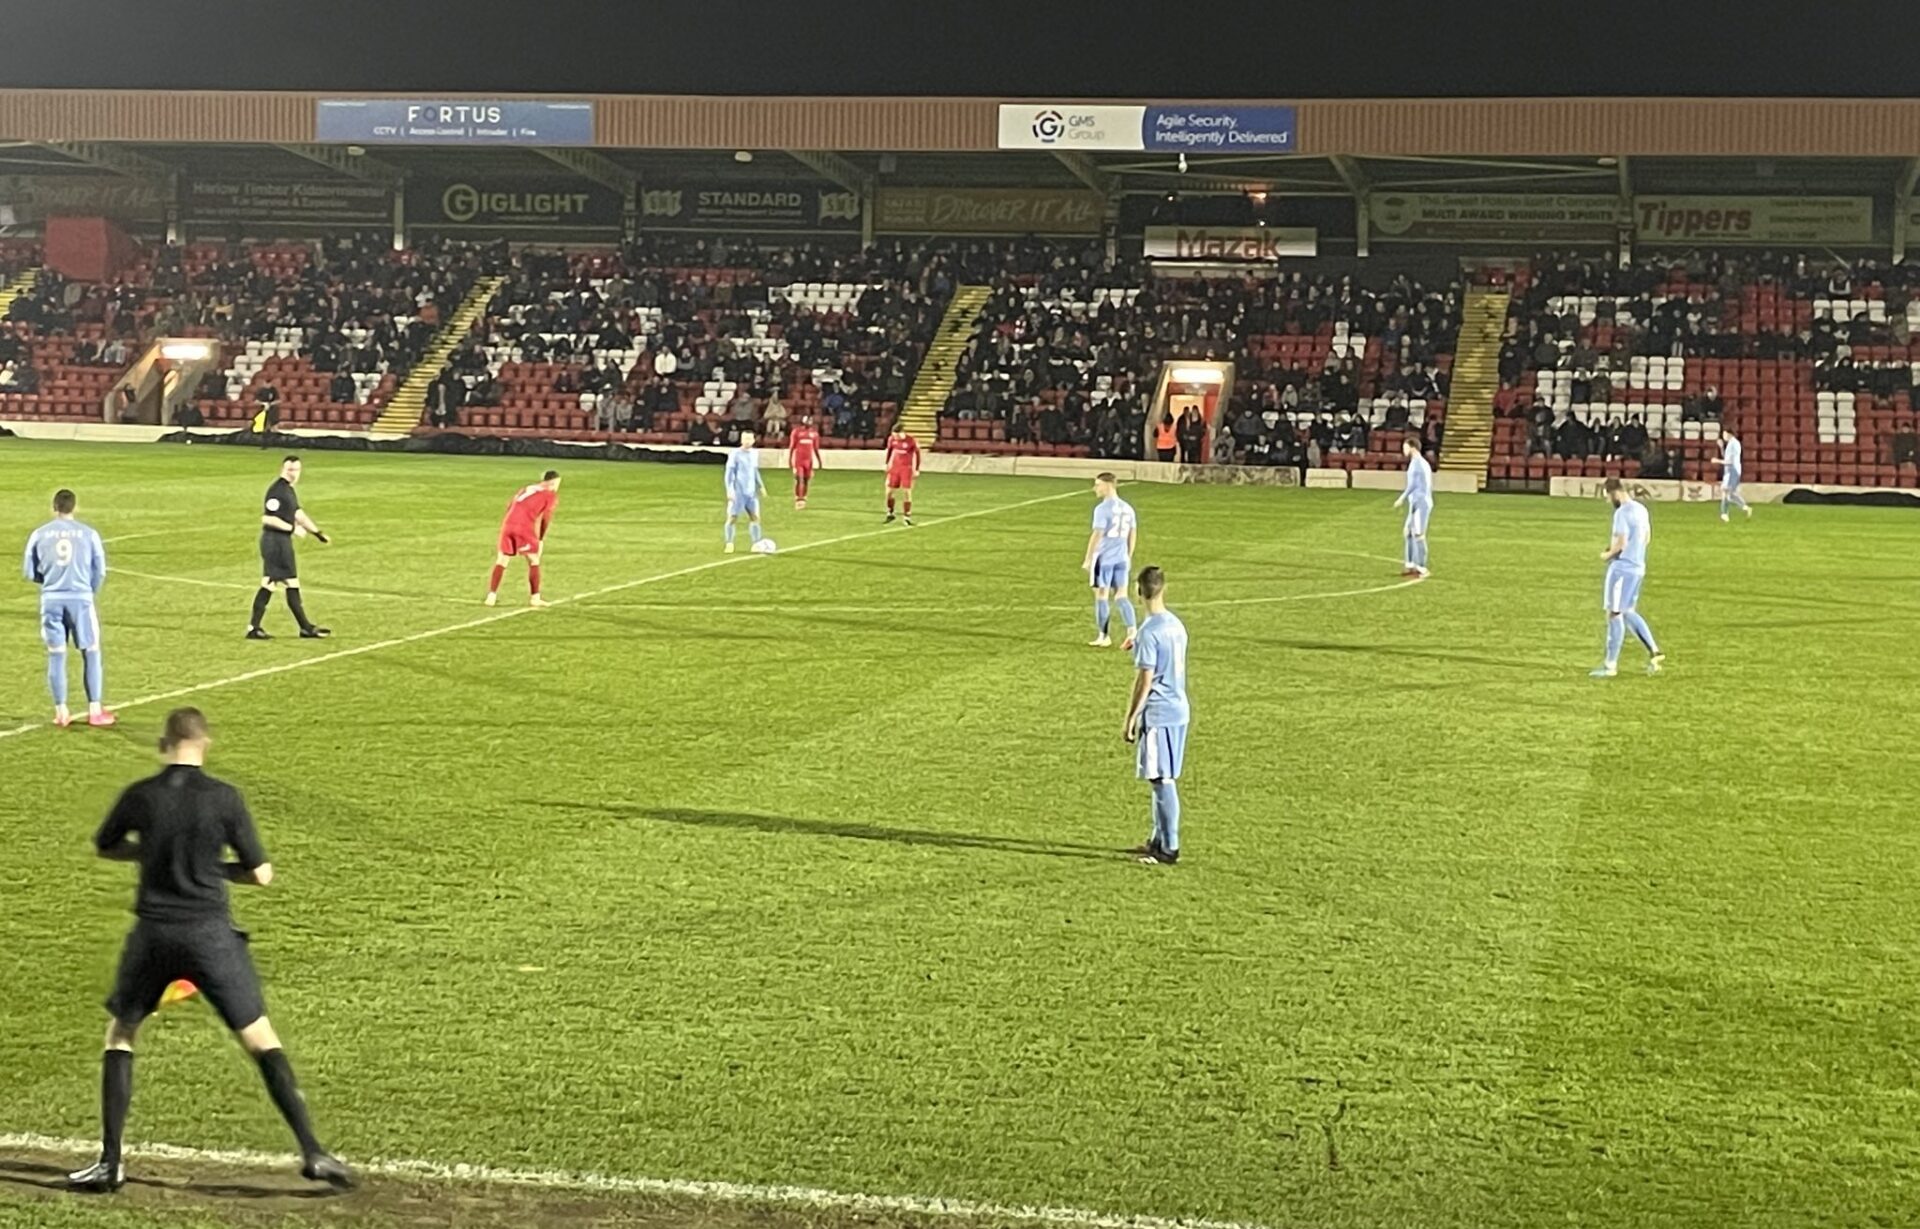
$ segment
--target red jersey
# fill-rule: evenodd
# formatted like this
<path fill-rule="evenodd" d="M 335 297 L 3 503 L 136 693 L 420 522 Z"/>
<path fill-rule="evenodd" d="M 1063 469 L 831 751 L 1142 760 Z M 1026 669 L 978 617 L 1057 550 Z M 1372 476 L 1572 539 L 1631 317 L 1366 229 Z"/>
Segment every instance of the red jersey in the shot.
<path fill-rule="evenodd" d="M 557 500 L 557 492 L 535 483 L 523 488 L 514 496 L 507 509 L 502 525 L 503 531 L 511 530 L 536 538 L 540 536 L 545 526 L 550 523 Z"/>
<path fill-rule="evenodd" d="M 886 450 L 886 464 L 889 473 L 913 474 L 918 472 L 920 461 L 920 451 L 916 440 L 909 434 L 889 435 Z"/>
<path fill-rule="evenodd" d="M 817 429 L 806 426 L 794 428 L 789 442 L 790 458 L 790 468 L 810 470 L 818 465 L 820 458 L 820 443 Z"/>

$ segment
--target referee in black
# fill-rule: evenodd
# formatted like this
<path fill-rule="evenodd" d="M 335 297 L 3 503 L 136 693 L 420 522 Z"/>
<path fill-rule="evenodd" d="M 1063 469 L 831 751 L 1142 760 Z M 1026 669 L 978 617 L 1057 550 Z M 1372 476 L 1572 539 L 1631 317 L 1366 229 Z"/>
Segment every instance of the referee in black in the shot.
<path fill-rule="evenodd" d="M 70 1188 L 101 1193 L 117 1191 L 124 1183 L 122 1132 L 131 1102 L 134 1043 L 143 1021 L 155 1011 L 166 988 L 178 978 L 194 983 L 257 1063 L 271 1098 L 299 1141 L 303 1177 L 344 1189 L 355 1185 L 355 1173 L 325 1150 L 314 1134 L 291 1065 L 266 1015 L 262 989 L 248 951 L 246 934 L 235 927 L 229 914 L 226 883 L 269 885 L 274 875 L 240 792 L 206 774 L 203 767 L 211 737 L 201 711 L 185 707 L 169 714 L 159 746 L 167 767 L 126 789 L 94 838 L 100 857 L 140 863 L 135 926 L 126 940 L 111 996 L 102 1075 L 102 1150 L 98 1163 L 68 1176 Z M 229 848 L 238 860 L 224 859 Z"/>
<path fill-rule="evenodd" d="M 262 579 L 253 604 L 247 639 L 272 640 L 261 624 L 276 589 L 284 589 L 289 610 L 299 624 L 301 638 L 318 639 L 331 636 L 329 629 L 315 625 L 305 613 L 293 546 L 294 538 L 310 534 L 323 544 L 330 541 L 300 506 L 296 490 L 303 469 L 299 456 L 285 456 L 278 478 L 269 488 L 263 500 L 261 541 Z"/>

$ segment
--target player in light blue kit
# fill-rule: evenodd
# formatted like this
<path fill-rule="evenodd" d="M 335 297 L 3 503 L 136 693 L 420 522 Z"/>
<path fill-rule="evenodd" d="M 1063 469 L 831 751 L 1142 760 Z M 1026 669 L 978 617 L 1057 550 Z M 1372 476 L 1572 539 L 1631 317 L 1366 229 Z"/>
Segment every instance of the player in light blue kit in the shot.
<path fill-rule="evenodd" d="M 1626 631 L 1630 629 L 1650 654 L 1646 673 L 1657 674 L 1665 661 L 1645 620 L 1637 611 L 1637 600 L 1645 578 L 1646 557 L 1650 536 L 1650 520 L 1646 507 L 1628 495 L 1622 480 L 1614 476 L 1605 480 L 1604 491 L 1614 507 L 1611 545 L 1600 557 L 1607 562 L 1602 603 L 1608 617 L 1605 664 L 1590 673 L 1593 678 L 1612 678 L 1617 674 L 1618 660 Z"/>
<path fill-rule="evenodd" d="M 728 502 L 725 529 L 725 554 L 734 553 L 737 518 L 744 515 L 748 518 L 751 543 L 758 544 L 763 538 L 760 519 L 760 501 L 766 490 L 760 474 L 755 436 L 750 430 L 741 434 L 739 447 L 729 456 L 725 468 L 725 484 Z"/>
<path fill-rule="evenodd" d="M 95 599 L 107 576 L 107 562 L 103 542 L 95 530 L 75 519 L 76 495 L 63 488 L 53 498 L 54 519 L 33 532 L 25 546 L 23 576 L 41 587 L 41 628 L 48 655 L 48 683 L 55 708 L 54 724 L 64 728 L 72 723 L 68 705 L 67 649 L 69 642 L 82 652 L 90 727 L 114 726 L 115 716 L 103 708 L 103 671 L 98 614 Z"/>
<path fill-rule="evenodd" d="M 1403 440 L 1402 451 L 1408 461 L 1405 486 L 1393 507 L 1407 506 L 1407 514 L 1403 530 L 1405 543 L 1403 576 L 1424 578 L 1429 575 L 1426 533 L 1433 506 L 1432 469 L 1422 452 L 1421 441 L 1417 435 L 1409 434 Z"/>
<path fill-rule="evenodd" d="M 1125 740 L 1137 745 L 1137 774 L 1151 785 L 1153 824 L 1149 842 L 1132 851 L 1146 864 L 1171 865 L 1178 862 L 1180 810 L 1177 783 L 1182 767 L 1190 720 L 1186 683 L 1188 635 L 1183 623 L 1166 608 L 1164 572 L 1151 565 L 1140 572 L 1137 587 L 1148 614 L 1135 639 L 1134 662 L 1137 670 L 1124 728 Z"/>
<path fill-rule="evenodd" d="M 1093 512 L 1092 529 L 1081 568 L 1089 573 L 1094 596 L 1094 616 L 1097 633 L 1090 646 L 1103 648 L 1112 645 L 1109 630 L 1111 604 L 1116 604 L 1127 629 L 1123 647 L 1133 649 L 1137 632 L 1135 612 L 1128 595 L 1130 563 L 1137 541 L 1137 515 L 1131 506 L 1117 495 L 1117 479 L 1110 471 L 1098 474 L 1093 487 L 1100 501 Z"/>
<path fill-rule="evenodd" d="M 1721 454 L 1707 463 L 1722 468 L 1722 493 L 1719 512 L 1721 522 L 1728 522 L 1730 506 L 1738 506 L 1750 520 L 1752 508 L 1740 493 L 1743 475 L 1743 444 L 1731 430 L 1723 427 L 1721 437 Z"/>

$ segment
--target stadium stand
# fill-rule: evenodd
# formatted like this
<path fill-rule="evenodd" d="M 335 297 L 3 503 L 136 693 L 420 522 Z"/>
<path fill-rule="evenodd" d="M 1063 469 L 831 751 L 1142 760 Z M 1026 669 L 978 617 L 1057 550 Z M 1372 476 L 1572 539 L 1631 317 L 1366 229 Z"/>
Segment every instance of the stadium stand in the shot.
<path fill-rule="evenodd" d="M 1307 460 L 1350 468 L 1393 468 L 1403 464 L 1398 445 L 1407 430 L 1431 430 L 1430 442 L 1437 443 L 1459 317 L 1460 287 L 1435 294 L 1402 277 L 1379 292 L 1328 276 L 1144 280 L 1137 271 L 1077 269 L 1009 280 L 997 288 L 961 366 L 940 438 L 971 450 L 1138 457 L 1155 379 L 1166 361 L 1184 358 L 1235 362 L 1236 382 L 1211 459 L 1294 466 Z"/>
<path fill-rule="evenodd" d="M 1920 353 L 1913 345 L 1920 307 L 1909 295 L 1913 274 L 1906 266 L 1816 266 L 1798 256 L 1737 257 L 1710 252 L 1644 258 L 1625 271 L 1563 258 L 1544 258 L 1515 304 L 1503 353 L 1498 432 L 1491 477 L 1498 482 L 1539 482 L 1557 475 L 1713 478 L 1707 465 L 1725 424 L 1742 434 L 1751 480 L 1877 486 L 1914 484 L 1915 386 L 1920 380 Z"/>

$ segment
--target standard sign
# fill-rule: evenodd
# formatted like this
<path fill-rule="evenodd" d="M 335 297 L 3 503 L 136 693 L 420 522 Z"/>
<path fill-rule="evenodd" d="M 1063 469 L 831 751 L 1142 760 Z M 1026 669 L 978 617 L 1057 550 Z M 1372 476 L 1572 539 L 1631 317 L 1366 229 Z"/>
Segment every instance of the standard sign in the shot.
<path fill-rule="evenodd" d="M 1314 228 L 1153 226 L 1144 230 L 1144 256 L 1156 259 L 1193 262 L 1276 262 L 1283 257 L 1311 257 L 1317 253 L 1317 232 Z"/>

